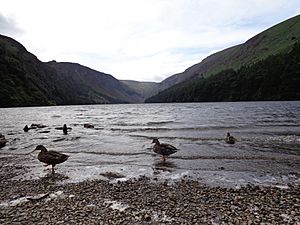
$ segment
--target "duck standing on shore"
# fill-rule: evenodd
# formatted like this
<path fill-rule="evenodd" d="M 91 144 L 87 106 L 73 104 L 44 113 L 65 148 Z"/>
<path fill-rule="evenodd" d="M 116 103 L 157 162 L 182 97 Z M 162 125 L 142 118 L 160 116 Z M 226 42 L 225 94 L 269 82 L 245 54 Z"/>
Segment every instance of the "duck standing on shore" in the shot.
<path fill-rule="evenodd" d="M 236 140 L 233 136 L 232 137 L 228 131 L 226 138 L 225 137 L 225 142 L 229 144 L 234 144 Z"/>
<path fill-rule="evenodd" d="M 153 151 L 156 153 L 161 155 L 164 162 L 166 160 L 166 156 L 168 156 L 177 152 L 178 150 L 177 148 L 169 144 L 164 143 L 160 143 L 158 139 L 156 138 L 154 138 L 152 142 L 152 143 L 156 143 L 155 144 L 153 147 Z"/>
<path fill-rule="evenodd" d="M 65 162 L 69 157 L 69 155 L 63 154 L 56 151 L 49 151 L 42 145 L 38 145 L 33 152 L 39 150 L 40 152 L 38 155 L 38 159 L 41 163 L 42 162 L 47 164 L 44 166 L 52 165 L 52 174 L 54 174 L 55 173 L 54 168 L 56 164 L 59 164 Z"/>

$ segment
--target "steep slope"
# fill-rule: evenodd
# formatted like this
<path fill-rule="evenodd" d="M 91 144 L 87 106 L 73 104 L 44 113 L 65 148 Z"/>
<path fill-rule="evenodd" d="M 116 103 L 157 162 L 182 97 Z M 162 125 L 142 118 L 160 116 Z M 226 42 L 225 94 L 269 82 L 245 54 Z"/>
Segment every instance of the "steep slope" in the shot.
<path fill-rule="evenodd" d="M 137 102 L 143 99 L 134 91 L 120 82 L 110 75 L 104 74 L 76 64 L 68 63 L 55 63 L 57 62 L 45 63 L 41 62 L 38 58 L 26 50 L 25 47 L 13 39 L 0 34 L 0 107 L 30 106 L 51 105 L 86 104 L 117 103 Z"/>
<path fill-rule="evenodd" d="M 63 102 L 62 97 L 57 91 L 58 86 L 52 83 L 56 84 L 57 77 L 55 71 L 43 65 L 34 55 L 30 53 L 19 43 L 8 37 L 0 35 L 0 107 L 35 105 L 49 105 Z"/>
<path fill-rule="evenodd" d="M 300 100 L 300 42 L 295 44 L 290 52 L 270 56 L 265 59 L 248 66 L 244 66 L 236 71 L 232 69 L 226 70 L 205 78 L 196 77 L 183 82 L 161 92 L 157 95 L 146 100 L 146 102 L 203 102 L 226 101 L 243 101 L 296 100 Z"/>
<path fill-rule="evenodd" d="M 153 82 L 142 82 L 130 80 L 121 80 L 122 84 L 123 83 L 132 89 L 136 92 L 141 96 L 142 96 L 143 100 L 143 101 L 147 98 L 153 95 L 154 94 L 153 91 L 158 88 L 159 83 Z"/>
<path fill-rule="evenodd" d="M 243 44 L 228 48 L 207 57 L 201 62 L 190 67 L 183 72 L 172 76 L 162 81 L 156 91 L 157 93 L 183 81 L 195 76 L 202 76 L 206 77 L 217 73 L 227 69 L 232 69 L 236 70 L 242 66 L 249 65 L 265 58 L 271 55 L 275 55 L 279 53 L 289 51 L 294 44 L 300 39 L 300 15 L 298 15 L 274 26 L 248 40 Z"/>
<path fill-rule="evenodd" d="M 103 73 L 81 65 L 76 63 L 60 62 L 60 63 L 53 61 L 47 63 L 50 67 L 54 68 L 61 78 L 63 78 L 65 81 L 72 82 L 72 86 L 80 87 L 81 86 L 86 86 L 90 89 L 87 91 L 92 91 L 96 93 L 99 93 L 112 99 L 118 99 L 118 101 L 126 103 L 141 102 L 143 101 L 143 97 L 136 92 L 132 89 L 121 82 L 112 76 L 108 74 Z"/>

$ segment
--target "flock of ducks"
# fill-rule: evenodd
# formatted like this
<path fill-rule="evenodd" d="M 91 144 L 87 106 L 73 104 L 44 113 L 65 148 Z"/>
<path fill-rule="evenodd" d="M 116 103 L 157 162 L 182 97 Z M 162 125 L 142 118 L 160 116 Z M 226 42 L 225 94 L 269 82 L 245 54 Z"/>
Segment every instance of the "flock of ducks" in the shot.
<path fill-rule="evenodd" d="M 37 158 L 41 162 L 45 163 L 45 167 L 51 165 L 52 167 L 52 174 L 56 173 L 55 172 L 54 167 L 58 164 L 65 162 L 69 157 L 69 155 L 50 150 L 49 152 L 43 145 L 38 145 L 31 153 L 36 151 L 40 151 Z M 177 152 L 179 149 L 174 146 L 170 144 L 164 143 L 160 143 L 158 139 L 159 138 L 153 138 L 152 144 L 154 142 L 153 151 L 158 154 L 161 155 L 162 159 L 165 163 L 166 157 Z M 231 136 L 229 132 L 225 138 L 225 142 L 229 144 L 234 144 L 236 140 L 233 136 Z M 3 147 L 6 143 L 7 142 L 4 136 L 5 135 L 0 134 L 0 147 Z M 65 123 L 62 128 L 64 135 L 68 134 L 68 128 Z M 30 128 L 26 125 L 23 129 L 26 133 L 27 132 L 31 129 L 33 129 L 32 127 Z"/>
<path fill-rule="evenodd" d="M 38 155 L 38 160 L 41 162 L 45 163 L 45 167 L 51 165 L 52 167 L 52 174 L 54 174 L 55 173 L 54 168 L 56 165 L 65 162 L 69 157 L 69 155 L 63 154 L 56 151 L 49 151 L 42 145 L 38 145 L 34 151 L 40 151 Z M 159 138 L 153 138 L 152 144 L 154 142 L 153 151 L 158 154 L 161 155 L 162 159 L 165 163 L 166 157 L 177 152 L 179 149 L 174 146 L 170 144 L 164 143 L 160 143 L 158 139 Z M 225 139 L 225 142 L 229 144 L 234 144 L 236 140 L 234 137 L 229 134 L 231 133 L 227 133 L 227 135 Z M 66 129 L 66 127 L 64 124 L 63 131 L 65 135 Z"/>

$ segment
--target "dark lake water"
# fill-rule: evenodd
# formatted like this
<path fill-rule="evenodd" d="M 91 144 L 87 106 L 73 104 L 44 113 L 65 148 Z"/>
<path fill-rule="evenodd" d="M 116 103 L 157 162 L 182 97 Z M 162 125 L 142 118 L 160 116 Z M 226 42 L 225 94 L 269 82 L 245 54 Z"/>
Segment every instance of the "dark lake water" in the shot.
<path fill-rule="evenodd" d="M 299 182 L 300 160 L 300 101 L 294 102 L 258 102 L 159 104 L 98 105 L 15 108 L 0 108 L 0 131 L 9 141 L 5 147 L 0 150 L 0 156 L 17 155 L 24 158 L 24 162 L 30 169 L 23 179 L 33 179 L 45 176 L 48 172 L 36 158 L 37 153 L 24 155 L 33 150 L 37 145 L 42 144 L 49 150 L 56 150 L 70 155 L 69 161 L 57 166 L 56 172 L 69 176 L 68 181 L 75 182 L 87 179 L 105 178 L 99 174 L 106 172 L 116 172 L 124 175 L 124 179 L 145 175 L 159 179 L 178 179 L 186 175 L 212 185 L 242 185 L 247 183 L 283 185 L 289 182 Z M 151 150 L 153 137 L 158 137 L 163 142 L 172 144 L 181 150 L 169 157 L 165 163 Z M 32 123 L 43 124 L 48 127 L 23 132 L 23 127 Z M 228 131 L 238 140 L 233 146 L 224 142 L 224 137 Z M 72 129 L 67 136 L 61 130 L 54 129 L 65 124 Z M 83 128 L 85 123 L 94 124 L 94 129 Z"/>

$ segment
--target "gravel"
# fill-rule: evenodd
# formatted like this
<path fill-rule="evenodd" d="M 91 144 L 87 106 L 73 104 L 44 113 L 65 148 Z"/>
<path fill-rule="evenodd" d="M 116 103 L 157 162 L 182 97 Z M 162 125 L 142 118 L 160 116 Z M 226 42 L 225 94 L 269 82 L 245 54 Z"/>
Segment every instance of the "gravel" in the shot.
<path fill-rule="evenodd" d="M 287 188 L 282 188 L 267 186 L 254 186 L 250 185 L 238 188 L 210 187 L 187 178 L 175 182 L 154 180 L 146 177 L 142 177 L 121 182 L 101 180 L 94 180 L 77 183 L 64 183 L 63 180 L 68 179 L 64 175 L 58 174 L 34 180 L 15 180 L 14 177 L 19 176 L 29 170 L 24 166 L 14 166 L 12 158 L 0 158 L 0 176 L 1 180 L 0 185 L 1 189 L 0 196 L 0 224 L 135 224 L 254 224 L 300 224 L 300 190 L 298 185 L 291 185 Z"/>

